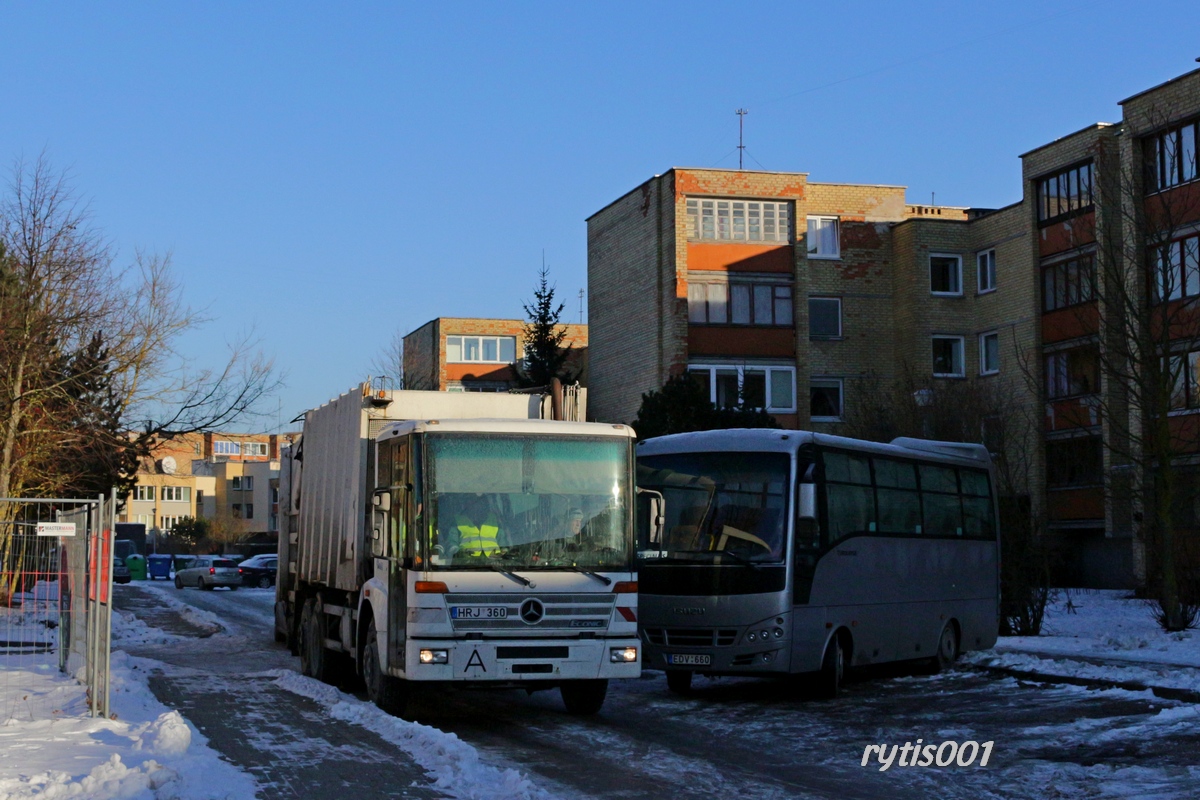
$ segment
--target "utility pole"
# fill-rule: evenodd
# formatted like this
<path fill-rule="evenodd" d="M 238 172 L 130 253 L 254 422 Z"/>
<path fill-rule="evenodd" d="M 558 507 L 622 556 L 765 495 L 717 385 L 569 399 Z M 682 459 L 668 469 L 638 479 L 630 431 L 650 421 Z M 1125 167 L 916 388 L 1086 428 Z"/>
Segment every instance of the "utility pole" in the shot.
<path fill-rule="evenodd" d="M 743 135 L 744 129 L 743 125 L 744 121 L 744 117 L 749 111 L 743 108 L 739 108 L 735 112 L 739 117 L 739 143 L 738 147 L 739 153 L 739 171 L 743 169 L 743 161 L 744 149 Z"/>

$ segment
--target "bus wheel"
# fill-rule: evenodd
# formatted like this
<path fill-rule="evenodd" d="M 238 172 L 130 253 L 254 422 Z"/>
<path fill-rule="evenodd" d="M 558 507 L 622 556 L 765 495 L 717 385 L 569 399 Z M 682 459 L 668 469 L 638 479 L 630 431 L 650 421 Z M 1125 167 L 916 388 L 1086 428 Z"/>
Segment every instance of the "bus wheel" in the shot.
<path fill-rule="evenodd" d="M 943 628 L 939 639 L 935 663 L 936 671 L 941 671 L 951 667 L 957 659 L 959 654 L 957 634 L 953 622 L 949 620 Z"/>
<path fill-rule="evenodd" d="M 560 687 L 562 698 L 568 713 L 575 715 L 591 715 L 597 713 L 601 708 L 605 700 L 608 684 L 606 679 L 598 680 L 577 680 L 564 682 Z"/>
<path fill-rule="evenodd" d="M 843 682 L 845 671 L 845 652 L 840 637 L 835 634 L 831 639 L 824 654 L 817 684 L 817 695 L 826 699 L 834 699 L 839 693 Z"/>
<path fill-rule="evenodd" d="M 394 716 L 402 717 L 409 712 L 409 694 L 407 682 L 388 675 L 383 672 L 379 655 L 378 635 L 373 617 L 369 624 L 366 640 L 364 644 L 362 675 L 369 699 L 381 709 Z"/>
<path fill-rule="evenodd" d="M 685 695 L 690 694 L 691 690 L 693 674 L 692 671 L 686 671 L 682 670 L 676 671 L 675 670 L 666 672 L 667 683 L 669 690 L 676 694 Z"/>

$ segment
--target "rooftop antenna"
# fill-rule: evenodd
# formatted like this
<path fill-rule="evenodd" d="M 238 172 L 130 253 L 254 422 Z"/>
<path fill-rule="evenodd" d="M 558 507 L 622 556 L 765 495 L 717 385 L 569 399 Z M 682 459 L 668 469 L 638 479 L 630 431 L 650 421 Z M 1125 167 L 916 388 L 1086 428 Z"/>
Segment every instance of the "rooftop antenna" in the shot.
<path fill-rule="evenodd" d="M 931 192 L 931 206 L 935 206 L 936 204 L 936 194 L 935 192 Z"/>
<path fill-rule="evenodd" d="M 585 292 L 583 288 L 580 288 L 578 293 L 580 305 L 579 310 L 579 320 L 580 324 L 583 324 L 584 316 L 584 298 Z"/>
<path fill-rule="evenodd" d="M 743 141 L 744 117 L 749 111 L 743 108 L 739 108 L 735 112 L 739 117 L 739 143 L 738 147 L 739 153 L 739 171 L 743 169 L 743 165 L 744 145 Z"/>

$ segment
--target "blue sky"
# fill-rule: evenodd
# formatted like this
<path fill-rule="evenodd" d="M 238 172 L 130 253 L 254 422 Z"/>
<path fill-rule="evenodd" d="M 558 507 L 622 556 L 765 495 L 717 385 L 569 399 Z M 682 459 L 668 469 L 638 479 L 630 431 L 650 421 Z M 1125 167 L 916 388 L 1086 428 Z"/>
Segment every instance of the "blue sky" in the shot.
<path fill-rule="evenodd" d="M 578 291 L 586 286 L 586 217 L 652 175 L 674 166 L 737 167 L 737 107 L 746 107 L 747 168 L 808 172 L 812 180 L 906 185 L 910 201 L 993 207 L 1019 200 L 1019 154 L 1093 122 L 1119 120 L 1118 100 L 1197 67 L 1200 4 L 1186 1 L 1103 2 L 745 4 L 603 3 L 329 4 L 207 3 L 7 4 L 0 8 L 3 123 L 0 127 L 0 163 L 45 152 L 91 203 L 95 221 L 127 262 L 137 249 L 172 253 L 190 303 L 207 309 L 214 320 L 183 343 L 198 364 L 219 362 L 225 339 L 252 325 L 286 377 L 287 387 L 272 404 L 285 421 L 358 383 L 395 330 L 410 331 L 436 316 L 522 317 L 544 255 L 570 321 L 578 321 Z"/>

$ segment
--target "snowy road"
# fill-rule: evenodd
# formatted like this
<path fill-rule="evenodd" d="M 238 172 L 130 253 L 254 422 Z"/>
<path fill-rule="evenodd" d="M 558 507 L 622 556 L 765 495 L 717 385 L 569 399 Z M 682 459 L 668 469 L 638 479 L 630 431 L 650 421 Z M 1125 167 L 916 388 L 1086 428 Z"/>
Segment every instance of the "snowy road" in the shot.
<path fill-rule="evenodd" d="M 594 719 L 573 718 L 564 713 L 557 692 L 451 692 L 423 704 L 419 720 L 474 745 L 486 763 L 520 771 L 549 796 L 681 800 L 738 796 L 753 800 L 817 797 L 862 798 L 973 798 L 1194 797 L 1200 778 L 1200 715 L 1196 706 L 1157 699 L 1145 693 L 1031 685 L 966 669 L 935 677 L 878 676 L 851 684 L 840 699 L 825 703 L 781 692 L 778 683 L 749 680 L 697 681 L 693 697 L 671 696 L 660 673 L 649 673 L 640 681 L 613 683 L 604 710 Z M 174 632 L 163 641 L 150 634 L 117 647 L 173 665 L 173 673 L 157 684 L 194 723 L 205 708 L 187 693 L 211 697 L 223 690 L 254 694 L 249 677 L 273 669 L 298 669 L 298 661 L 272 640 L 272 590 L 203 591 L 144 584 L 117 601 L 153 628 Z M 867 744 L 903 745 L 921 738 L 924 743 L 995 741 L 988 767 L 922 767 L 860 763 Z M 358 758 L 361 776 L 382 768 L 371 732 L 330 718 L 346 760 Z M 269 751 L 298 739 L 309 743 L 321 709 L 313 707 L 296 725 L 310 730 L 241 736 L 239 747 Z M 157 594 L 201 610 L 193 617 L 152 602 Z M 285 786 L 260 796 L 289 796 Z"/>

